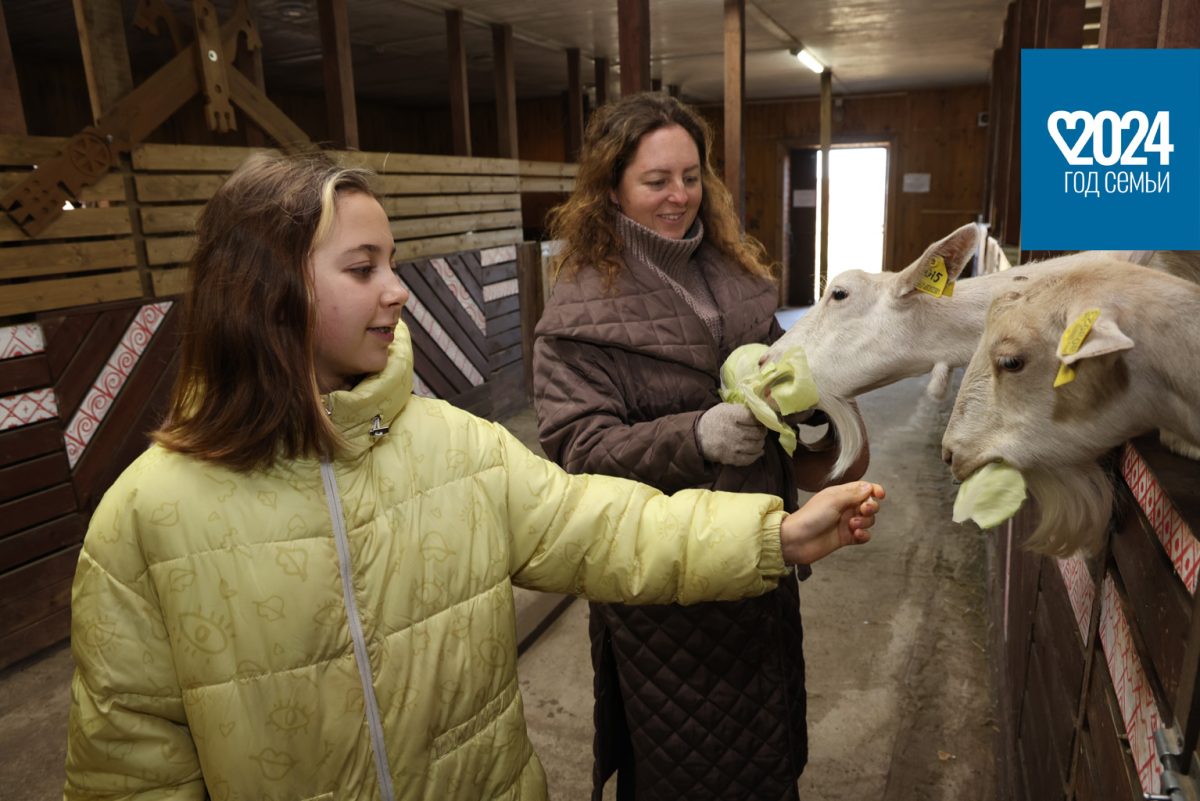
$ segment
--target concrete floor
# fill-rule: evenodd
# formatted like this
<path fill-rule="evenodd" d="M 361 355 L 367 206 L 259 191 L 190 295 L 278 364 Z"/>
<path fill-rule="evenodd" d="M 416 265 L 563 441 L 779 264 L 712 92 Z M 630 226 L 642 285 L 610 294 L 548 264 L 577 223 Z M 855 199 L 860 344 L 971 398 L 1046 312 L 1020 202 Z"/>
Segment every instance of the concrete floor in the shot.
<path fill-rule="evenodd" d="M 981 801 L 994 799 L 992 706 L 985 649 L 983 533 L 949 522 L 954 489 L 939 458 L 940 437 L 949 413 L 950 400 L 932 401 L 924 396 L 924 380 L 913 378 L 859 399 L 873 441 L 869 478 L 885 485 L 889 495 L 869 546 L 841 551 L 819 564 L 802 589 L 808 671 L 811 758 L 800 784 L 803 801 L 931 801 L 968 798 Z M 590 795 L 592 680 L 588 654 L 586 604 L 576 601 L 520 658 L 519 669 L 531 735 L 548 773 L 552 799 L 584 799 Z M 64 644 L 0 673 L 0 797 L 12 801 L 45 801 L 61 797 L 71 658 Z M 533 413 L 526 412 L 505 423 L 536 449 Z M 520 606 L 537 603 L 531 592 L 517 599 Z"/>

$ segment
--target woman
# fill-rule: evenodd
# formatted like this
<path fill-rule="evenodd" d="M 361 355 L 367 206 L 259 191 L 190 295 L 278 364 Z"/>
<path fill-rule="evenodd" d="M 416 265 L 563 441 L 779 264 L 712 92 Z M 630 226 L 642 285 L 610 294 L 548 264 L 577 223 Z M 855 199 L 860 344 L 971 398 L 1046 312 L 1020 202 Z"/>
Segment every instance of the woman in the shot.
<path fill-rule="evenodd" d="M 774 317 L 778 297 L 761 245 L 741 232 L 728 193 L 709 165 L 711 131 L 695 112 L 671 97 L 643 93 L 600 108 L 588 126 L 574 195 L 551 214 L 551 236 L 562 241 L 558 281 L 535 335 L 534 380 L 540 439 L 546 453 L 570 472 L 601 473 L 637 479 L 667 492 L 694 487 L 780 495 L 789 509 L 797 508 L 797 486 L 814 490 L 834 463 L 834 452 L 798 450 L 794 463 L 744 406 L 719 401 L 719 367 L 734 348 L 750 342 L 772 343 L 782 332 Z M 772 592 L 751 601 L 644 607 L 593 603 L 590 628 L 596 678 L 594 797 L 599 799 L 604 782 L 616 770 L 619 799 L 793 799 L 807 756 L 802 632 L 797 581 L 788 579 Z M 866 468 L 866 448 L 847 476 L 856 479 Z"/>

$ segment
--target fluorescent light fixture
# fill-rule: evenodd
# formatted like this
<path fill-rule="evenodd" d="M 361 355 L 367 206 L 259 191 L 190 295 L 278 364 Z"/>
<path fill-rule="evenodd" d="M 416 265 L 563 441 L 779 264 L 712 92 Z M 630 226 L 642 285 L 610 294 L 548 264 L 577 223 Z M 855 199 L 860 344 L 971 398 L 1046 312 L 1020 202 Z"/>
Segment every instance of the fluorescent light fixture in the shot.
<path fill-rule="evenodd" d="M 797 50 L 790 51 L 798 60 L 802 64 L 815 73 L 820 74 L 824 72 L 826 68 L 806 49 L 802 48 Z"/>

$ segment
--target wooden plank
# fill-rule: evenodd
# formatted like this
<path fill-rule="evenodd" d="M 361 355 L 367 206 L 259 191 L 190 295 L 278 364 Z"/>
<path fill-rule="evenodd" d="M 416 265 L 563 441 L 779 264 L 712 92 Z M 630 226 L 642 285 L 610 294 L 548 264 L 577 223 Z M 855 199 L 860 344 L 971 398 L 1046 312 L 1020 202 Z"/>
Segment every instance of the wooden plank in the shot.
<path fill-rule="evenodd" d="M 488 230 L 518 228 L 521 224 L 521 212 L 518 210 L 397 220 L 391 221 L 391 229 L 394 237 L 398 240 L 404 240 Z"/>
<path fill-rule="evenodd" d="M 401 315 L 409 329 L 413 345 L 414 369 L 423 382 L 440 398 L 447 399 L 455 396 L 458 392 L 456 385 L 442 373 L 442 367 L 448 364 L 444 359 L 434 358 L 442 355 L 436 345 L 420 326 L 408 310 L 404 308 Z"/>
<path fill-rule="evenodd" d="M 70 471 L 65 452 L 61 451 L 44 455 L 33 459 L 0 469 L 0 502 L 11 500 L 70 480 Z"/>
<path fill-rule="evenodd" d="M 1049 705 L 1048 690 L 1043 681 L 1038 680 L 1043 673 L 1038 652 L 1035 648 L 1031 653 L 1030 668 L 1033 678 L 1029 683 L 1022 710 L 1022 729 L 1020 734 L 1019 749 L 1027 778 L 1026 790 L 1028 801 L 1057 801 L 1063 797 L 1064 774 L 1052 740 L 1048 737 L 1053 719 L 1053 712 Z"/>
<path fill-rule="evenodd" d="M 0 134 L 26 135 L 27 131 L 26 119 L 22 102 L 18 78 L 2 4 L 0 4 Z"/>
<path fill-rule="evenodd" d="M 528 407 L 532 398 L 524 389 L 524 372 L 520 363 L 516 363 L 493 373 L 488 382 L 492 389 L 492 404 L 488 419 L 501 420 L 511 417 L 522 409 Z"/>
<path fill-rule="evenodd" d="M 74 466 L 73 475 L 76 496 L 81 510 L 92 511 L 104 492 L 129 463 L 113 458 L 130 438 L 138 443 L 137 452 L 143 451 L 148 444 L 148 431 L 137 427 L 147 404 L 163 402 L 154 393 L 160 386 L 160 380 L 178 347 L 177 335 L 180 312 L 177 304 L 168 311 L 142 355 L 130 373 L 114 403 L 93 435 L 90 442 Z"/>
<path fill-rule="evenodd" d="M 471 294 L 477 305 L 482 309 L 484 302 L 482 291 L 482 272 L 478 255 L 478 251 L 466 251 L 446 256 L 445 259 L 463 284 Z"/>
<path fill-rule="evenodd" d="M 390 218 L 428 216 L 446 214 L 509 210 L 520 210 L 521 204 L 519 192 L 511 194 L 411 196 L 407 197 L 384 197 L 381 202 L 384 209 Z"/>
<path fill-rule="evenodd" d="M 340 162 L 346 165 L 363 167 L 385 176 L 401 174 L 495 175 L 504 176 L 515 176 L 518 171 L 518 160 L 507 158 L 481 158 L 475 157 L 367 152 L 348 152 L 339 155 Z"/>
<path fill-rule="evenodd" d="M 470 104 L 466 53 L 463 25 L 462 9 L 446 9 L 445 15 L 447 39 L 448 76 L 450 93 L 451 133 L 454 155 L 470 157 L 471 152 Z"/>
<path fill-rule="evenodd" d="M 87 83 L 93 119 L 99 120 L 112 110 L 115 105 L 133 90 L 134 84 L 128 49 L 126 43 L 123 13 L 121 0 L 74 0 L 76 25 Z"/>
<path fill-rule="evenodd" d="M 34 527 L 0 538 L 0 573 L 4 572 L 63 548 L 81 543 L 87 528 L 86 517 L 77 513 L 72 513 Z"/>
<path fill-rule="evenodd" d="M 131 151 L 134 170 L 150 172 L 185 172 L 190 171 L 228 173 L 232 172 L 251 155 L 265 150 L 261 148 L 244 147 L 165 144 L 142 144 Z M 279 154 L 278 149 L 265 149 L 268 153 Z"/>
<path fill-rule="evenodd" d="M 492 23 L 491 28 L 492 33 L 493 73 L 494 80 L 498 154 L 504 158 L 516 158 L 519 153 L 514 58 L 513 33 L 512 24 L 500 24 Z"/>
<path fill-rule="evenodd" d="M 84 237 L 111 236 L 127 236 L 131 233 L 128 212 L 124 207 L 115 206 L 104 208 L 80 208 L 63 213 L 35 239 L 29 237 L 14 224 L 8 216 L 0 217 L 0 242 L 36 242 L 55 239 L 70 239 Z"/>
<path fill-rule="evenodd" d="M 397 243 L 396 261 L 405 261 L 421 257 L 451 254 L 466 250 L 472 250 L 509 244 L 516 244 L 523 239 L 523 231 L 518 228 L 472 234 L 430 238 Z"/>
<path fill-rule="evenodd" d="M 489 336 L 514 329 L 519 329 L 522 324 L 521 309 L 517 309 L 509 313 L 489 318 L 487 322 L 487 328 Z"/>
<path fill-rule="evenodd" d="M 70 607 L 72 578 L 67 577 L 45 587 L 7 599 L 0 599 L 0 638 L 26 626 L 31 622 L 40 621 Z"/>
<path fill-rule="evenodd" d="M 62 484 L 0 505 L 0 537 L 40 524 L 76 510 L 77 506 L 73 488 L 68 484 Z"/>
<path fill-rule="evenodd" d="M 1163 0 L 1106 0 L 1102 4 L 1099 39 L 1101 48 L 1147 48 L 1152 49 L 1158 46 L 1159 31 Z"/>
<path fill-rule="evenodd" d="M 540 192 L 563 193 L 569 193 L 574 190 L 575 178 L 559 178 L 541 177 L 533 178 L 521 177 L 520 182 L 520 192 L 525 193 Z"/>
<path fill-rule="evenodd" d="M 423 175 L 381 175 L 372 182 L 376 191 L 383 195 L 456 194 L 513 193 L 519 191 L 519 179 L 515 176 Z"/>
<path fill-rule="evenodd" d="M 70 633 L 70 609 L 68 608 L 42 620 L 33 622 L 23 628 L 4 637 L 0 637 L 0 669 L 8 667 L 50 646 L 67 639 Z"/>
<path fill-rule="evenodd" d="M 15 247 L 0 248 L 0 279 L 23 277 L 33 277 L 65 273 L 76 273 L 136 266 L 136 258 L 133 241 L 129 239 L 47 244 L 31 244 Z"/>
<path fill-rule="evenodd" d="M 1102 792 L 1098 797 L 1108 801 L 1123 799 L 1130 801 L 1144 801 L 1140 783 L 1131 755 L 1125 742 L 1126 734 L 1102 650 L 1097 648 L 1094 656 L 1095 662 L 1091 671 L 1093 685 L 1088 696 L 1086 737 L 1092 751 L 1091 760 L 1096 769 L 1094 785 Z"/>
<path fill-rule="evenodd" d="M 1200 48 L 1200 8 L 1194 0 L 1163 0 L 1157 44 L 1157 48 Z"/>
<path fill-rule="evenodd" d="M 122 176 L 116 173 L 109 173 L 100 179 L 96 184 L 83 187 L 80 191 L 79 200 L 86 202 L 94 202 L 103 200 L 114 201 L 125 201 L 125 191 Z M 0 194 L 5 194 L 28 176 L 28 170 L 0 173 Z"/>
<path fill-rule="evenodd" d="M 27 136 L 8 134 L 0 134 L 0 166 L 17 166 L 26 167 L 52 159 L 59 155 L 68 140 L 66 137 Z"/>
<path fill-rule="evenodd" d="M 423 270 L 413 263 L 406 263 L 399 266 L 401 277 L 420 301 L 478 371 L 485 375 L 488 370 L 488 358 L 483 352 L 485 337 L 437 275 L 430 276 L 427 269 Z"/>
<path fill-rule="evenodd" d="M 522 330 L 520 326 L 517 326 L 489 336 L 487 342 L 489 354 L 494 354 L 522 341 Z"/>
<path fill-rule="evenodd" d="M 46 344 L 46 353 L 54 381 L 58 380 L 80 345 L 84 342 L 88 331 L 98 318 L 100 313 L 94 308 L 88 308 L 85 312 L 77 308 L 64 313 L 39 316 L 38 321 L 42 328 Z"/>
<path fill-rule="evenodd" d="M 85 336 L 71 353 L 71 357 L 57 377 L 54 389 L 58 402 L 60 419 L 65 422 L 71 419 L 107 361 L 117 346 L 137 312 L 137 305 L 130 305 L 123 308 L 104 311 L 95 317 Z"/>
<path fill-rule="evenodd" d="M 196 224 L 204 204 L 179 206 L 145 206 L 140 209 L 143 233 L 151 234 L 177 233 L 181 232 L 191 234 L 195 232 Z"/>
<path fill-rule="evenodd" d="M 134 176 L 138 201 L 145 203 L 153 203 L 171 201 L 208 200 L 225 181 L 226 175 L 208 174 L 185 175 L 181 174 L 139 174 Z"/>
<path fill-rule="evenodd" d="M 568 163 L 544 161 L 523 160 L 518 162 L 518 174 L 522 177 L 545 177 L 574 178 L 578 175 L 579 165 L 574 163 Z"/>
<path fill-rule="evenodd" d="M 520 361 L 522 356 L 522 345 L 518 343 L 507 348 L 497 351 L 490 356 L 490 365 L 492 370 L 497 370 Z"/>
<path fill-rule="evenodd" d="M 61 424 L 55 419 L 38 423 L 0 433 L 0 466 L 6 466 L 52 452 L 62 450 L 64 446 Z"/>
<path fill-rule="evenodd" d="M 183 294 L 187 291 L 189 278 L 187 266 L 178 268 L 152 271 L 151 275 L 155 297 L 169 297 Z"/>
<path fill-rule="evenodd" d="M 20 314 L 140 297 L 142 292 L 139 276 L 134 270 L 100 275 L 39 281 L 5 286 L 0 296 L 0 316 Z"/>
<path fill-rule="evenodd" d="M 359 137 L 353 74 L 352 55 L 347 0 L 317 0 L 326 106 L 330 138 L 339 149 L 359 149 Z"/>
<path fill-rule="evenodd" d="M 1119 533 L 1112 538 L 1112 553 L 1125 586 L 1131 625 L 1137 628 L 1146 646 L 1146 652 L 1168 698 L 1174 699 L 1179 689 L 1185 648 L 1191 625 L 1191 599 L 1186 589 L 1176 576 L 1170 560 L 1135 501 L 1126 492 L 1121 507 L 1128 512 L 1119 524 Z"/>
<path fill-rule="evenodd" d="M 496 263 L 482 268 L 483 274 L 483 285 L 485 288 L 491 285 L 513 279 L 518 277 L 518 261 L 513 261 Z M 539 243 L 522 243 L 522 246 L 526 244 L 531 244 L 536 247 Z"/>
<path fill-rule="evenodd" d="M 486 317 L 489 321 L 493 318 L 515 311 L 519 309 L 519 294 L 490 301 L 486 303 L 484 309 Z"/>
<path fill-rule="evenodd" d="M 44 387 L 50 384 L 50 373 L 47 358 L 43 352 L 32 355 L 0 361 L 0 396 L 11 394 L 21 390 Z"/>
<path fill-rule="evenodd" d="M 192 255 L 196 242 L 195 235 L 167 237 L 154 237 L 145 239 L 148 264 L 154 266 L 186 263 Z"/>
<path fill-rule="evenodd" d="M 745 177 L 743 141 L 745 94 L 745 0 L 724 0 L 724 95 L 723 99 L 724 119 L 724 182 L 730 193 L 737 218 L 744 224 L 746 207 Z M 824 131 L 824 91 L 822 91 L 822 131 Z M 822 147 L 826 138 L 822 134 Z"/>

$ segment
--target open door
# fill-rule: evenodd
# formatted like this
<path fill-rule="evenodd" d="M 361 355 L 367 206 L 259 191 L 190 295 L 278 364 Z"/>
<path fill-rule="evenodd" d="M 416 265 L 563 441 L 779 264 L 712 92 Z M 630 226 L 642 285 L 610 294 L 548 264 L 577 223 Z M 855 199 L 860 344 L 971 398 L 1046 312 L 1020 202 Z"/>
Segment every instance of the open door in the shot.
<path fill-rule="evenodd" d="M 789 149 L 789 189 L 787 197 L 788 206 L 787 293 L 784 304 L 788 306 L 809 306 L 815 303 L 815 281 L 818 224 L 818 150 L 813 148 Z"/>

